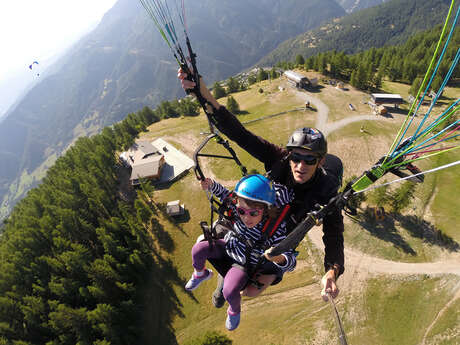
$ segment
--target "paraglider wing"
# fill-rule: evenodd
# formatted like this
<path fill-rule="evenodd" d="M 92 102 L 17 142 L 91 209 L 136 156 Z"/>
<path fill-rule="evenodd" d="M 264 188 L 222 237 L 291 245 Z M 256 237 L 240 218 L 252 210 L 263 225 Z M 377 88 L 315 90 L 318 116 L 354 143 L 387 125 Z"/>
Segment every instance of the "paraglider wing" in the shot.
<path fill-rule="evenodd" d="M 34 69 L 36 71 L 36 75 L 38 76 L 40 75 L 38 69 L 37 70 L 38 66 L 36 67 L 34 67 L 34 64 L 39 65 L 39 62 L 38 61 L 34 61 L 29 65 L 29 69 L 32 70 Z"/>

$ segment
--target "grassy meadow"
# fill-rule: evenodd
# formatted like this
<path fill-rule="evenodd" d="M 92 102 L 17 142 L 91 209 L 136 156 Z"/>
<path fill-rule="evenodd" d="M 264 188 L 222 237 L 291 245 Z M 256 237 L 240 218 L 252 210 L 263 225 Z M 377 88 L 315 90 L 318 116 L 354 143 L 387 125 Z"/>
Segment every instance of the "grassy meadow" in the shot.
<path fill-rule="evenodd" d="M 176 288 L 182 314 L 177 316 L 174 326 L 179 344 L 186 344 L 206 331 L 214 330 L 226 335 L 236 344 L 314 344 L 319 345 L 338 344 L 337 332 L 329 304 L 323 302 L 319 296 L 323 254 L 306 238 L 299 248 L 298 267 L 294 272 L 287 274 L 281 283 L 268 289 L 263 295 L 255 299 L 243 298 L 241 325 L 235 332 L 228 332 L 225 328 L 226 307 L 216 310 L 210 302 L 216 281 L 215 276 L 192 293 Z M 337 303 L 350 345 L 397 345 L 436 344 L 453 345 L 460 335 L 460 300 L 453 297 L 460 283 L 460 277 L 451 275 L 376 275 L 369 269 L 354 271 L 349 269 L 339 283 L 343 288 Z M 364 222 L 345 217 L 345 248 L 394 261 L 415 262 L 437 261 L 459 252 L 448 247 L 460 243 L 458 200 L 460 189 L 459 166 L 427 176 L 424 184 L 417 186 L 415 197 L 410 207 L 397 217 L 387 216 L 383 222 Z M 319 92 L 309 93 L 293 90 L 283 78 L 253 85 L 249 90 L 231 95 L 237 100 L 243 113 L 239 117 L 249 130 L 282 146 L 295 128 L 315 125 L 316 112 L 294 109 L 304 108 L 306 97 L 318 98 L 329 107 L 328 125 L 351 116 L 372 114 L 369 106 L 363 103 L 366 95 L 348 86 L 348 91 L 337 90 L 331 86 L 324 86 Z M 161 213 L 159 220 L 175 242 L 170 256 L 185 284 L 192 272 L 190 250 L 201 230 L 198 222 L 209 219 L 209 206 L 205 195 L 191 170 L 187 175 L 167 188 L 155 190 L 154 199 L 160 205 L 179 198 L 188 212 L 180 221 Z M 345 168 L 345 178 L 360 174 L 386 153 L 403 120 L 403 114 L 396 113 L 391 117 L 353 122 L 330 132 L 328 137 L 329 151 L 341 157 Z M 205 137 L 199 133 L 207 131 L 207 121 L 203 114 L 195 118 L 179 118 L 164 120 L 151 126 L 142 139 L 163 138 L 191 157 L 194 150 Z M 240 177 L 239 170 L 234 163 L 222 160 L 203 159 L 203 172 L 231 188 Z M 265 172 L 262 165 L 233 143 L 233 147 L 246 168 Z M 419 165 L 424 169 L 458 160 L 458 153 L 454 152 Z M 434 228 L 446 235 L 443 242 L 429 237 L 420 224 L 430 229 Z M 406 86 L 385 82 L 386 91 L 400 93 L 405 97 Z M 459 97 L 460 90 L 451 88 L 448 97 Z M 209 148 L 209 152 L 221 154 L 222 150 L 214 145 Z M 357 111 L 348 109 L 347 103 L 352 103 Z M 277 113 L 285 113 L 273 117 L 263 118 Z M 219 101 L 225 105 L 225 98 Z"/>

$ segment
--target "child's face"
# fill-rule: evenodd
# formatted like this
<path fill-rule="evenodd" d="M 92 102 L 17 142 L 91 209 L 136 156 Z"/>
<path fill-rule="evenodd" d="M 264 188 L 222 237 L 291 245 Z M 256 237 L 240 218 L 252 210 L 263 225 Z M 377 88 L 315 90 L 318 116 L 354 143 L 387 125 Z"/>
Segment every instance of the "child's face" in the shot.
<path fill-rule="evenodd" d="M 238 215 L 245 225 L 249 228 L 251 228 L 255 226 L 262 220 L 264 208 L 252 208 L 247 204 L 245 200 L 239 198 L 236 205 L 237 209 Z"/>

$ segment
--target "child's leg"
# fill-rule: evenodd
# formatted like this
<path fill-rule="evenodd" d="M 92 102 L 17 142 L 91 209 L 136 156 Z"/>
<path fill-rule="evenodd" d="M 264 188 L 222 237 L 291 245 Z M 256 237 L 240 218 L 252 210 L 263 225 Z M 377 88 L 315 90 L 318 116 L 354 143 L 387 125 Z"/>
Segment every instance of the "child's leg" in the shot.
<path fill-rule="evenodd" d="M 204 241 L 196 243 L 192 248 L 192 263 L 195 270 L 200 271 L 204 270 L 206 259 L 210 258 L 214 259 L 218 259 L 226 255 L 225 248 L 225 240 L 216 240 L 213 244 L 212 249 L 210 246 L 208 241 Z"/>
<path fill-rule="evenodd" d="M 229 311 L 236 314 L 241 312 L 241 298 L 240 291 L 245 285 L 248 279 L 246 272 L 242 269 L 238 267 L 232 267 L 227 273 L 224 279 L 223 294 L 230 306 Z"/>
<path fill-rule="evenodd" d="M 222 257 L 226 255 L 225 248 L 225 243 L 222 239 L 218 241 L 214 242 L 212 247 L 210 246 L 208 241 L 199 242 L 194 245 L 192 249 L 192 257 L 193 267 L 195 268 L 194 272 L 189 280 L 185 285 L 185 289 L 188 291 L 193 291 L 203 282 L 210 279 L 212 276 L 212 271 L 208 269 L 205 270 L 205 265 L 206 259 L 210 258 L 217 259 Z"/>

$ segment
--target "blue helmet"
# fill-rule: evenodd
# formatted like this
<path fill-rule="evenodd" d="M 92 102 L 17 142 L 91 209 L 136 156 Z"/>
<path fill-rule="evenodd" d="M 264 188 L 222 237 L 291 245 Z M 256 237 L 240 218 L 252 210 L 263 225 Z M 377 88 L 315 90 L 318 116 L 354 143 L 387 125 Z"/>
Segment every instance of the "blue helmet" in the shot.
<path fill-rule="evenodd" d="M 275 204 L 276 195 L 274 189 L 270 180 L 262 175 L 258 174 L 244 176 L 237 184 L 235 188 L 235 193 L 239 196 L 246 199 L 267 204 L 269 206 Z"/>

